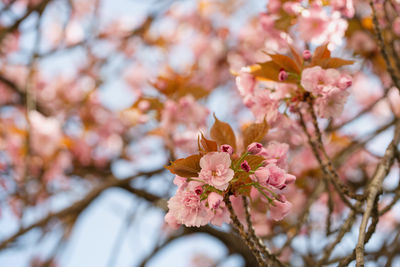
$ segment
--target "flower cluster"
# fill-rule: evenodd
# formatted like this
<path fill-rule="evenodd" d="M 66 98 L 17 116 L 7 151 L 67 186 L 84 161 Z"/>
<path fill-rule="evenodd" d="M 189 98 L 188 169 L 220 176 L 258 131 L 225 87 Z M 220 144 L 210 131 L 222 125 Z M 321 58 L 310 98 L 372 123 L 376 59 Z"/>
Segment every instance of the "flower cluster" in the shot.
<path fill-rule="evenodd" d="M 175 195 L 168 202 L 169 211 L 166 215 L 165 220 L 171 227 L 176 227 L 182 224 L 189 226 L 201 226 L 210 223 L 219 226 L 230 221 L 230 214 L 226 204 L 230 197 L 240 196 L 257 197 L 261 196 L 270 211 L 270 217 L 275 220 L 280 220 L 290 212 L 291 205 L 283 195 L 286 186 L 293 183 L 296 177 L 286 172 L 288 145 L 283 143 L 271 142 L 265 147 L 260 143 L 256 142 L 250 143 L 245 151 L 240 154 L 235 151 L 236 144 L 224 144 L 217 146 L 218 142 L 206 139 L 203 135 L 199 141 L 199 154 L 177 160 L 167 167 L 172 173 L 176 174 L 174 182 L 178 187 Z M 233 132 L 228 130 L 228 124 L 217 121 L 211 132 L 212 137 L 221 141 L 221 137 L 216 136 L 215 132 Z M 259 131 L 250 125 L 253 129 L 253 133 Z M 252 136 L 249 129 L 246 134 Z M 224 138 L 229 141 L 233 138 Z"/>
<path fill-rule="evenodd" d="M 352 85 L 352 78 L 347 74 L 341 74 L 338 70 L 330 68 L 325 70 L 318 66 L 307 68 L 303 70 L 301 78 L 301 86 L 307 91 L 313 94 L 316 98 L 315 102 L 318 115 L 324 118 L 332 117 L 336 115 L 340 115 L 342 113 L 343 107 L 349 94 L 346 90 L 348 87 Z"/>
<path fill-rule="evenodd" d="M 352 64 L 354 61 L 331 57 L 327 43 L 316 48 L 313 54 L 308 50 L 304 50 L 301 56 L 294 47 L 290 47 L 293 58 L 285 55 L 274 54 L 270 54 L 270 61 L 268 61 L 242 68 L 237 77 L 236 82 L 239 92 L 243 99 L 244 104 L 250 109 L 256 117 L 257 121 L 266 120 L 273 127 L 277 127 L 282 126 L 282 115 L 279 108 L 282 103 L 290 109 L 284 109 L 284 112 L 299 109 L 301 103 L 311 99 L 318 115 L 323 118 L 327 118 L 339 115 L 342 111 L 348 95 L 347 89 L 352 85 L 352 77 L 349 75 L 336 69 L 342 66 Z"/>

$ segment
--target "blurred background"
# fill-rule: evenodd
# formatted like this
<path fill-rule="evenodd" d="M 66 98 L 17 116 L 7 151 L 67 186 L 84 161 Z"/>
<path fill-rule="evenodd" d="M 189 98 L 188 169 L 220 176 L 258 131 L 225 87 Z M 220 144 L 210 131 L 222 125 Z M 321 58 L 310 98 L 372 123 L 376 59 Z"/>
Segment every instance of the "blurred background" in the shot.
<path fill-rule="evenodd" d="M 312 51 L 326 39 L 303 40 L 306 33 L 297 26 L 297 17 L 309 17 L 308 12 L 286 11 L 270 15 L 283 1 L 229 0 L 1 0 L 0 8 L 0 241 L 0 266 L 58 266 L 62 267 L 89 266 L 198 266 L 255 266 L 254 258 L 239 238 L 231 234 L 229 226 L 171 229 L 164 222 L 167 200 L 176 190 L 172 174 L 163 168 L 172 160 L 196 153 L 198 133 L 207 133 L 214 120 L 212 115 L 230 123 L 237 133 L 258 116 L 245 105 L 246 100 L 237 89 L 235 80 L 242 67 L 267 60 L 266 53 L 288 53 L 287 42 L 301 51 L 307 47 Z M 335 27 L 324 33 L 334 56 L 355 60 L 355 64 L 344 70 L 354 76 L 350 97 L 342 115 L 330 120 L 320 120 L 321 128 L 331 131 L 324 138 L 329 154 L 346 151 L 341 159 L 340 174 L 355 192 L 363 189 L 392 137 L 395 119 L 400 113 L 400 96 L 390 82 L 372 30 L 368 1 L 354 1 L 354 9 L 324 6 L 324 19 L 335 20 Z M 349 215 L 338 198 L 331 199 L 328 186 L 307 206 L 307 201 L 316 190 L 321 172 L 315 169 L 316 164 L 311 151 L 298 132 L 300 127 L 288 119 L 281 121 L 282 130 L 272 131 L 266 141 L 277 140 L 289 143 L 294 152 L 290 157 L 289 171 L 297 176 L 296 190 L 288 191 L 288 197 L 294 205 L 294 212 L 281 222 L 272 222 L 268 217 L 257 218 L 269 246 L 279 251 L 281 257 L 293 266 L 310 266 L 307 260 L 319 257 L 323 248 L 332 242 L 335 230 L 325 235 L 325 217 L 332 219 L 332 227 L 337 229 Z M 388 251 L 392 266 L 400 265 L 398 234 L 400 220 L 398 164 L 396 162 L 384 184 L 384 203 L 391 203 L 391 209 L 377 225 L 378 232 L 367 245 L 368 251 Z M 352 251 L 357 241 L 359 217 L 332 253 L 332 258 L 340 258 Z M 301 212 L 307 207 L 307 227 L 298 224 Z M 365 266 L 383 266 L 387 260 L 372 259 Z M 339 206 L 328 210 L 328 201 L 333 201 Z M 287 106 L 278 106 L 279 112 L 286 112 Z"/>

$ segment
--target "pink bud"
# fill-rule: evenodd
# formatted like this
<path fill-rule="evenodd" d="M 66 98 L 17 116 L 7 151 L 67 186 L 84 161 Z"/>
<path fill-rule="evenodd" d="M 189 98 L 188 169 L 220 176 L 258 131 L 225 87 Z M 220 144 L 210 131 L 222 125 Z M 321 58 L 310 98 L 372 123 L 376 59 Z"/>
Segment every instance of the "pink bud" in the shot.
<path fill-rule="evenodd" d="M 310 51 L 308 50 L 304 50 L 303 53 L 303 58 L 304 60 L 308 60 L 311 59 L 312 55 Z"/>
<path fill-rule="evenodd" d="M 279 81 L 283 81 L 287 79 L 288 77 L 288 73 L 283 69 L 281 69 L 278 76 Z"/>
<path fill-rule="evenodd" d="M 247 149 L 248 151 L 248 153 L 253 154 L 257 154 L 261 151 L 263 147 L 262 144 L 254 142 L 250 144 Z"/>
<path fill-rule="evenodd" d="M 233 154 L 233 149 L 230 145 L 226 144 L 223 145 L 222 144 L 220 148 L 222 152 L 225 152 L 231 155 Z"/>
<path fill-rule="evenodd" d="M 347 89 L 349 87 L 352 85 L 352 77 L 349 75 L 345 74 L 341 76 L 338 82 L 338 87 L 343 90 Z"/>
<path fill-rule="evenodd" d="M 220 195 L 214 192 L 211 192 L 208 197 L 208 200 L 209 208 L 213 209 L 217 209 L 219 207 L 223 200 L 223 197 Z"/>
<path fill-rule="evenodd" d="M 197 195 L 201 195 L 203 193 L 203 189 L 202 186 L 197 186 L 194 190 L 194 191 Z"/>
<path fill-rule="evenodd" d="M 249 172 L 251 168 L 250 167 L 250 166 L 246 160 L 245 160 L 241 163 L 240 167 L 242 167 L 240 168 L 247 172 Z"/>
<path fill-rule="evenodd" d="M 290 174 L 286 174 L 285 178 L 286 178 L 285 182 L 286 186 L 287 184 L 291 184 L 295 182 L 296 178 L 295 176 Z"/>

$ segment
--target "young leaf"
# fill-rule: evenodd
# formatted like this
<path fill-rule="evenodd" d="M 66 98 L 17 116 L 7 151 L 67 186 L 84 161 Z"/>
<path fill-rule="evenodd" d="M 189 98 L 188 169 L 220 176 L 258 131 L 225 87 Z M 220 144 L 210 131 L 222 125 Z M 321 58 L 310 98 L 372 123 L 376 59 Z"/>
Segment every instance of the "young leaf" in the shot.
<path fill-rule="evenodd" d="M 280 81 L 279 80 L 278 78 L 281 67 L 277 64 L 272 61 L 268 61 L 263 63 L 259 63 L 255 65 L 250 66 L 250 73 L 254 75 L 258 80 L 276 81 Z"/>
<path fill-rule="evenodd" d="M 313 55 L 311 62 L 311 64 L 312 66 L 317 65 L 319 65 L 319 62 L 323 59 L 330 58 L 330 52 L 328 48 L 328 43 L 326 43 L 316 48 Z"/>
<path fill-rule="evenodd" d="M 250 70 L 250 73 L 254 75 L 255 76 L 257 80 L 266 81 L 272 81 L 281 82 L 279 79 L 279 73 L 282 68 L 280 65 L 272 61 L 268 61 L 263 63 L 259 63 L 255 65 L 249 66 Z M 289 77 L 285 82 L 297 83 L 297 80 L 291 76 L 289 76 Z"/>
<path fill-rule="evenodd" d="M 246 127 L 243 132 L 243 148 L 246 149 L 248 145 L 254 142 L 260 142 L 262 139 L 267 133 L 269 129 L 269 127 L 266 121 L 265 121 L 261 123 L 253 123 Z"/>
<path fill-rule="evenodd" d="M 300 70 L 303 64 L 303 57 L 297 52 L 296 48 L 289 44 L 289 47 L 292 54 L 296 63 L 299 68 Z"/>
<path fill-rule="evenodd" d="M 218 145 L 228 144 L 232 146 L 233 150 L 236 151 L 236 138 L 234 132 L 229 124 L 221 121 L 214 114 L 215 122 L 210 131 L 211 138 L 215 140 L 216 141 Z"/>
<path fill-rule="evenodd" d="M 346 60 L 339 58 L 327 58 L 319 61 L 318 65 L 325 69 L 332 68 L 338 68 L 345 65 L 350 65 L 354 63 L 354 61 L 350 60 Z"/>
<path fill-rule="evenodd" d="M 200 164 L 201 155 L 193 155 L 186 158 L 178 159 L 173 162 L 171 162 L 171 165 L 164 167 L 167 169 L 172 173 L 186 178 L 197 177 L 201 169 Z"/>
<path fill-rule="evenodd" d="M 265 159 L 264 157 L 255 155 L 247 155 L 245 159 L 248 163 L 250 166 L 251 170 L 255 170 Z"/>
<path fill-rule="evenodd" d="M 218 146 L 216 142 L 215 141 L 206 139 L 202 133 L 201 132 L 201 136 L 199 146 L 199 150 L 203 152 L 213 152 L 218 150 Z"/>
<path fill-rule="evenodd" d="M 271 57 L 272 61 L 279 65 L 282 68 L 289 72 L 293 72 L 298 74 L 300 73 L 300 69 L 298 65 L 289 57 L 284 55 L 277 54 L 273 55 L 274 54 L 267 54 Z"/>

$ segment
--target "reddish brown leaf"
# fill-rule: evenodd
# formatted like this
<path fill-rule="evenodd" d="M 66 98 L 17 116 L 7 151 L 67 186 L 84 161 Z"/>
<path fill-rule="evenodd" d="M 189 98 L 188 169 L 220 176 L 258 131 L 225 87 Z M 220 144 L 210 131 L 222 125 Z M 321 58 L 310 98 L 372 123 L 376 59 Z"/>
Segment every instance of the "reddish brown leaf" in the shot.
<path fill-rule="evenodd" d="M 214 139 L 217 143 L 219 145 L 227 144 L 231 145 L 235 152 L 236 150 L 236 138 L 234 132 L 229 124 L 221 121 L 217 118 L 214 113 L 215 122 L 210 131 L 210 135 L 212 139 Z"/>
<path fill-rule="evenodd" d="M 278 54 L 272 55 L 273 54 L 268 54 L 271 58 L 273 62 L 274 62 L 282 68 L 289 72 L 297 73 L 298 74 L 300 73 L 300 69 L 298 65 L 296 64 L 294 60 L 287 56 Z"/>
<path fill-rule="evenodd" d="M 281 66 L 272 61 L 268 61 L 263 63 L 259 63 L 255 65 L 250 66 L 250 73 L 254 75 L 255 76 L 257 80 L 272 81 L 280 82 L 278 76 L 279 78 L 279 73 L 281 68 L 283 68 Z M 289 76 L 289 78 L 284 82 L 297 83 L 297 80 L 295 79 L 291 76 Z"/>
<path fill-rule="evenodd" d="M 303 59 L 302 55 L 301 55 L 297 52 L 296 48 L 289 44 L 289 46 L 291 53 L 293 56 L 295 61 L 299 68 L 300 70 L 303 64 Z"/>
<path fill-rule="evenodd" d="M 248 145 L 254 142 L 260 142 L 267 133 L 269 128 L 269 127 L 266 121 L 265 121 L 261 123 L 253 123 L 246 127 L 243 132 L 243 148 L 246 149 Z"/>
<path fill-rule="evenodd" d="M 179 159 L 174 161 L 175 162 L 171 162 L 171 165 L 164 167 L 166 168 L 172 173 L 186 178 L 197 177 L 201 169 L 200 167 L 200 163 L 201 155 L 193 155 L 186 158 Z"/>
<path fill-rule="evenodd" d="M 313 55 L 311 62 L 311 65 L 320 65 L 318 64 L 322 59 L 329 58 L 330 58 L 330 52 L 328 48 L 328 44 L 326 43 L 316 48 Z"/>
<path fill-rule="evenodd" d="M 177 92 L 177 98 L 179 98 L 189 94 L 193 96 L 195 99 L 199 99 L 207 96 L 210 92 L 210 91 L 203 88 L 204 87 L 188 85 L 180 88 Z"/>
<path fill-rule="evenodd" d="M 266 80 L 279 81 L 278 76 L 279 76 L 279 72 L 281 68 L 280 66 L 272 61 L 268 61 L 268 62 L 261 63 L 254 65 L 250 66 L 250 73 L 252 73 L 257 79 Z"/>
<path fill-rule="evenodd" d="M 327 58 L 325 59 L 321 59 L 318 64 L 320 66 L 323 68 L 327 69 L 328 68 L 338 68 L 346 65 L 350 65 L 354 63 L 354 61 L 350 60 L 346 60 L 339 58 Z"/>
<path fill-rule="evenodd" d="M 264 157 L 255 155 L 247 155 L 245 159 L 248 163 L 250 166 L 251 170 L 255 170 L 265 159 Z"/>
<path fill-rule="evenodd" d="M 199 146 L 199 150 L 202 152 L 213 152 L 218 150 L 218 146 L 216 142 L 212 140 L 206 139 L 202 133 L 201 136 Z"/>

